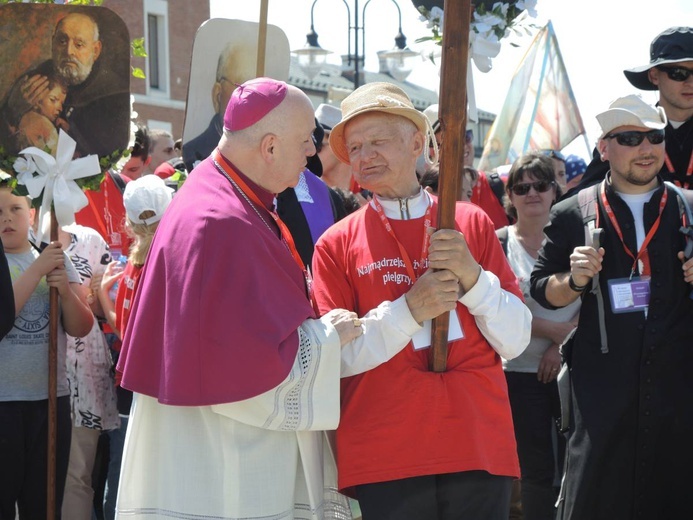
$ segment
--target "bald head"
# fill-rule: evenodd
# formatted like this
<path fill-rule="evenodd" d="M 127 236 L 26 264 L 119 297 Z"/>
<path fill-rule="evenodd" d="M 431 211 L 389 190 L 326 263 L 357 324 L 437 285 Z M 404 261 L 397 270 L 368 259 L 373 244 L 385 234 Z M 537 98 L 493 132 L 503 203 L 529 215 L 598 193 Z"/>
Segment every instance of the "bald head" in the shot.
<path fill-rule="evenodd" d="M 256 68 L 256 54 L 253 47 L 234 42 L 226 45 L 219 56 L 216 73 L 215 82 L 212 89 L 212 102 L 216 113 L 222 115 L 228 103 L 230 97 L 237 84 L 241 84 L 255 77 Z"/>
<path fill-rule="evenodd" d="M 52 57 L 56 73 L 69 85 L 77 85 L 83 83 L 91 72 L 94 63 L 100 55 L 102 47 L 99 38 L 99 30 L 96 21 L 90 16 L 80 13 L 71 13 L 60 20 L 56 26 L 52 42 Z"/>
<path fill-rule="evenodd" d="M 315 154 L 315 148 L 312 138 L 315 123 L 312 102 L 299 88 L 287 85 L 287 92 L 282 102 L 253 125 L 238 131 L 225 131 L 219 144 L 220 152 L 226 157 L 254 182 L 272 193 L 279 193 L 285 189 L 296 185 L 300 173 L 306 168 L 306 158 Z"/>

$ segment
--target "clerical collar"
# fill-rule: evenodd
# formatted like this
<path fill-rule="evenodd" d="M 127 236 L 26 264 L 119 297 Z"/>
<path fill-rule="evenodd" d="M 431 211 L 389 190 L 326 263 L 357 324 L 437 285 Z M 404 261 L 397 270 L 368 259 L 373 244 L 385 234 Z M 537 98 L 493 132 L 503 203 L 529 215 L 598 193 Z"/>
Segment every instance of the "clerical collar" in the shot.
<path fill-rule="evenodd" d="M 258 197 L 266 209 L 273 212 L 275 208 L 275 195 L 260 186 L 252 180 L 233 164 L 229 159 L 223 156 L 220 151 L 219 156 L 223 162 L 235 171 L 247 185 Z"/>
<path fill-rule="evenodd" d="M 388 219 L 401 220 L 407 220 L 419 218 L 424 216 L 428 207 L 431 203 L 431 199 L 428 193 L 421 188 L 418 194 L 405 198 L 390 199 L 375 195 L 383 208 L 385 215 Z"/>

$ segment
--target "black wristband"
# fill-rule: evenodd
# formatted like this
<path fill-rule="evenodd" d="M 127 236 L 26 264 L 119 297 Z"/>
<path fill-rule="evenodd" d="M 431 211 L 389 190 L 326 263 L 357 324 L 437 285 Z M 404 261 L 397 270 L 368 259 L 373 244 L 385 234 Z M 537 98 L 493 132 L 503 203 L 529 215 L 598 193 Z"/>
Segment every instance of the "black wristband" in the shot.
<path fill-rule="evenodd" d="M 589 286 L 589 281 L 587 284 L 580 286 L 577 285 L 574 280 L 571 273 L 570 273 L 568 282 L 571 290 L 581 293 L 582 292 Z"/>

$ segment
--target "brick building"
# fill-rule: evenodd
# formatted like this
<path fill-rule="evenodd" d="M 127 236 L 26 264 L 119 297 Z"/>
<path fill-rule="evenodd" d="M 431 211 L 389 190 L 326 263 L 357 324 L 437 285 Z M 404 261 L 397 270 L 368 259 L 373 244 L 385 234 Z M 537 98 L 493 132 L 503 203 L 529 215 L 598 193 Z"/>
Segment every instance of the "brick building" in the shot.
<path fill-rule="evenodd" d="M 135 99 L 134 109 L 138 114 L 138 120 L 151 128 L 158 128 L 170 131 L 175 139 L 182 136 L 193 42 L 196 32 L 200 25 L 210 17 L 209 1 L 173 0 L 104 0 L 102 5 L 117 13 L 124 21 L 129 29 L 130 39 L 144 37 L 145 47 L 148 54 L 148 58 L 133 58 L 131 62 L 133 66 L 142 68 L 146 75 L 145 79 L 131 78 L 131 90 Z"/>
<path fill-rule="evenodd" d="M 116 12 L 125 21 L 130 33 L 130 39 L 144 37 L 148 58 L 132 58 L 131 64 L 145 71 L 146 79 L 131 78 L 131 90 L 135 99 L 134 109 L 138 114 L 138 120 L 151 128 L 159 128 L 170 131 L 175 139 L 182 137 L 193 43 L 196 32 L 202 23 L 210 18 L 209 1 L 202 0 L 104 0 L 102 5 Z M 353 88 L 353 80 L 348 78 L 342 67 L 326 65 L 316 79 L 308 79 L 292 57 L 288 82 L 306 91 L 316 107 L 320 103 L 325 102 L 337 105 Z M 416 107 L 421 110 L 438 101 L 436 93 L 414 84 L 396 80 L 383 70 L 381 62 L 381 70 L 377 72 L 365 71 L 362 81 L 390 81 L 404 89 L 410 96 Z M 480 120 L 476 125 L 475 135 L 477 156 L 481 153 L 484 138 L 495 116 L 480 110 Z"/>

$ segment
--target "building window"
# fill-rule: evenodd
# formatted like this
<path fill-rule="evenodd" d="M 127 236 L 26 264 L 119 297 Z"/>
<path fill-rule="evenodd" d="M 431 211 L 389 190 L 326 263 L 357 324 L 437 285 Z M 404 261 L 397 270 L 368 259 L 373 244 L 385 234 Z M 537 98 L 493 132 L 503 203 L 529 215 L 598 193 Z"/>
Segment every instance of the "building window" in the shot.
<path fill-rule="evenodd" d="M 168 24 L 168 2 L 164 0 L 145 0 L 144 4 L 146 49 L 148 53 L 146 70 L 147 82 L 147 94 L 151 95 L 169 97 L 169 81 Z"/>
<path fill-rule="evenodd" d="M 158 26 L 159 22 L 157 15 L 148 14 L 148 34 L 149 38 L 148 45 L 148 66 L 149 73 L 148 75 L 150 88 L 156 89 L 160 89 L 160 63 L 159 38 Z"/>

